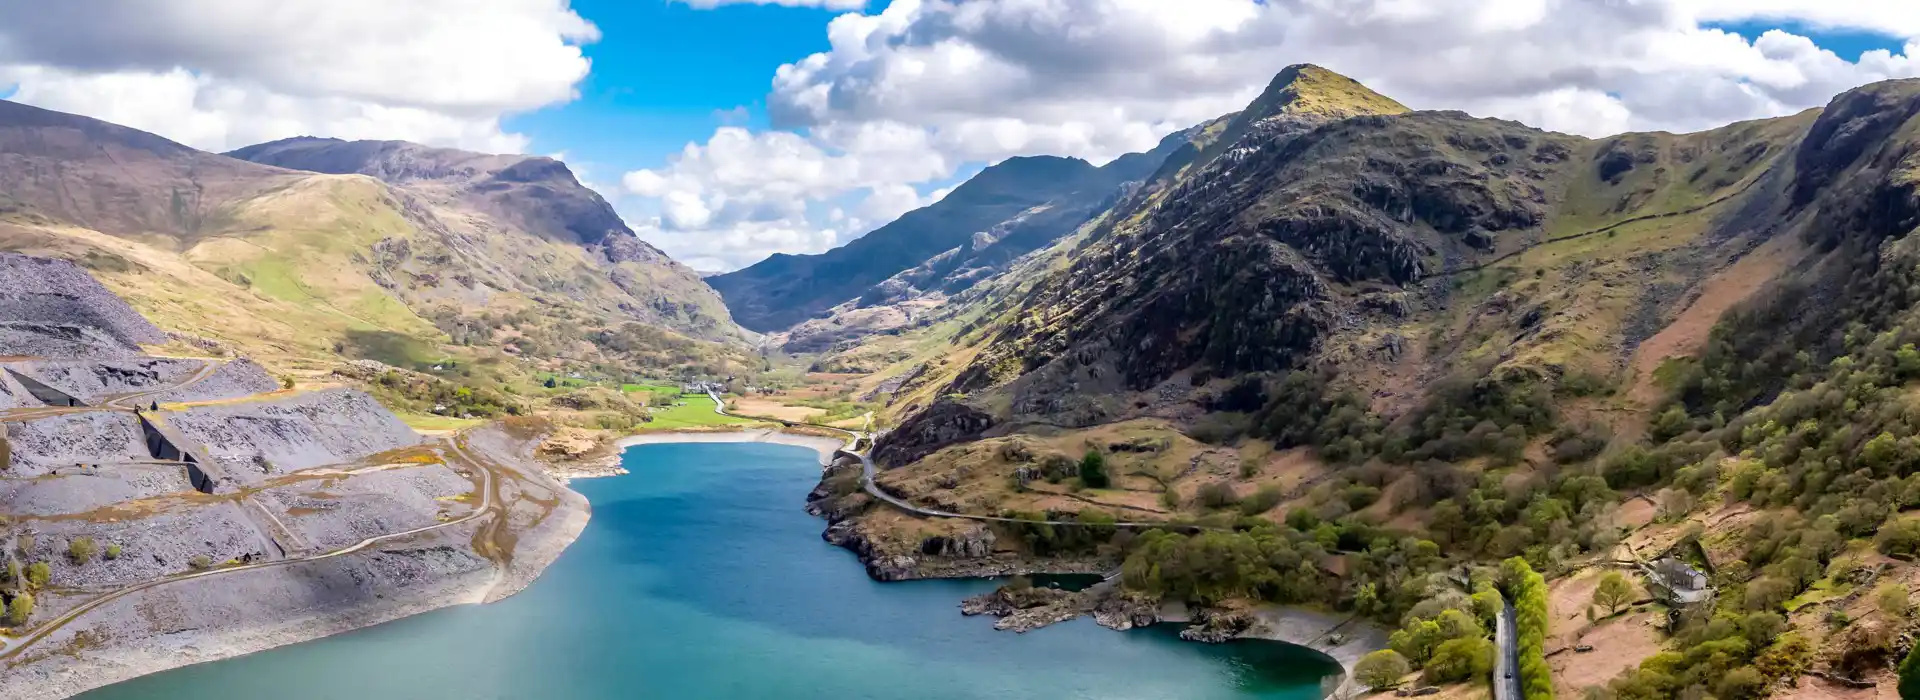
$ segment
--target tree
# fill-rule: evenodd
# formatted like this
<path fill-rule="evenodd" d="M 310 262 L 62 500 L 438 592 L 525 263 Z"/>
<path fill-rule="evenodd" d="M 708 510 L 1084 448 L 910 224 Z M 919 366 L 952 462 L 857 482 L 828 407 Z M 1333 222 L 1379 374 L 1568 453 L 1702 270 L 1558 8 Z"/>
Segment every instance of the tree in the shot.
<path fill-rule="evenodd" d="M 75 537 L 70 540 L 68 554 L 70 559 L 76 564 L 84 564 L 91 560 L 96 551 L 95 541 L 90 537 Z"/>
<path fill-rule="evenodd" d="M 558 384 L 555 377 L 549 376 L 542 385 L 546 388 L 551 389 L 557 388 Z"/>
<path fill-rule="evenodd" d="M 24 625 L 30 618 L 34 608 L 34 600 L 32 594 L 21 592 L 15 595 L 7 607 L 7 622 L 12 626 Z"/>
<path fill-rule="evenodd" d="M 1401 678 L 1411 671 L 1407 660 L 1397 652 L 1390 650 L 1378 650 L 1367 655 L 1355 664 L 1354 675 L 1355 680 L 1370 688 L 1387 688 L 1398 684 Z"/>
<path fill-rule="evenodd" d="M 1424 668 L 1424 677 L 1427 682 L 1437 684 L 1457 682 L 1486 677 L 1490 674 L 1494 664 L 1495 652 L 1493 644 L 1484 638 L 1459 638 L 1449 640 L 1439 645 Z"/>
<path fill-rule="evenodd" d="M 27 580 L 30 586 L 36 589 L 44 587 L 51 581 L 51 568 L 46 562 L 34 562 L 27 567 Z"/>
<path fill-rule="evenodd" d="M 1607 608 L 1610 614 L 1617 613 L 1620 607 L 1632 601 L 1633 593 L 1632 586 L 1619 571 L 1608 571 L 1600 580 L 1593 595 L 1593 602 L 1597 605 Z"/>
<path fill-rule="evenodd" d="M 1904 662 L 1900 667 L 1898 689 L 1900 700 L 1920 700 L 1920 652 L 1910 651 Z"/>
<path fill-rule="evenodd" d="M 1090 488 L 1106 488 L 1111 483 L 1105 468 L 1104 457 L 1096 450 L 1089 449 L 1085 454 L 1079 464 L 1079 475 L 1084 485 Z"/>

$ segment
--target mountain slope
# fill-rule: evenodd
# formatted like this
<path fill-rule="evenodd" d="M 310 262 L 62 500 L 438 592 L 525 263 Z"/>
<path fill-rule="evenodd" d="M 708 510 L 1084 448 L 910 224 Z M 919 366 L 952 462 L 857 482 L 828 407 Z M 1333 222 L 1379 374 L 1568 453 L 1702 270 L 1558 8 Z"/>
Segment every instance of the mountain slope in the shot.
<path fill-rule="evenodd" d="M 227 154 L 236 158 L 297 170 L 335 174 L 359 174 L 374 177 L 425 202 L 424 228 L 445 227 L 457 235 L 485 240 L 507 233 L 502 245 L 486 244 L 490 264 L 475 266 L 509 274 L 510 278 L 478 277 L 501 288 L 561 294 L 596 305 L 598 311 L 671 328 L 713 340 L 737 336 L 717 295 L 692 271 L 636 237 L 600 195 L 581 185 L 563 163 L 544 157 L 488 155 L 394 141 L 345 141 L 302 137 L 251 146 Z M 523 269 L 513 261 L 517 251 L 574 270 Z M 543 243 L 532 251 L 520 251 L 515 231 L 533 236 Z M 414 262 L 413 275 L 446 275 L 448 270 Z M 585 283 L 588 276 L 606 277 L 614 289 Z M 577 246 L 589 255 L 561 263 Z"/>
<path fill-rule="evenodd" d="M 1082 426 L 1140 416 L 1185 414 L 1234 377 L 1316 366 L 1339 367 L 1350 383 L 1376 395 L 1380 409 L 1403 412 L 1420 403 L 1423 386 L 1453 368 L 1491 360 L 1506 374 L 1557 381 L 1568 374 L 1612 374 L 1663 320 L 1670 320 L 1705 279 L 1769 238 L 1756 213 L 1739 205 L 1779 191 L 1778 165 L 1812 116 L 1747 124 L 1695 135 L 1631 135 L 1592 141 L 1454 113 L 1317 113 L 1314 106 L 1340 102 L 1312 92 L 1348 82 L 1319 79 L 1320 88 L 1294 86 L 1320 69 L 1292 68 L 1248 109 L 1226 120 L 1223 132 L 1245 134 L 1229 146 L 1199 147 L 1184 176 L 1142 192 L 1108 212 L 1076 250 L 1070 265 L 1039 273 L 1017 297 L 1005 293 L 977 307 L 985 316 L 961 342 L 979 354 L 944 377 L 922 375 L 920 401 L 949 394 L 970 397 L 931 422 L 950 423 L 953 410 L 977 410 L 1010 429 L 1026 421 Z M 895 454 L 895 464 L 911 460 L 936 440 Z M 910 418 L 896 440 L 916 443 Z"/>
<path fill-rule="evenodd" d="M 412 369 L 459 365 L 454 381 L 482 385 L 522 379 L 534 364 L 605 365 L 609 371 L 715 369 L 746 360 L 741 331 L 729 322 L 717 297 L 690 272 L 633 237 L 599 198 L 577 184 L 560 164 L 544 159 L 480 156 L 390 143 L 386 152 L 417 151 L 467 171 L 464 177 L 390 184 L 365 175 L 306 172 L 200 152 L 153 135 L 91 119 L 5 102 L 0 109 L 0 248 L 76 260 L 163 328 L 259 357 L 275 368 L 303 367 L 320 372 L 344 359 L 369 358 Z M 275 149 L 290 164 L 296 148 Z"/>

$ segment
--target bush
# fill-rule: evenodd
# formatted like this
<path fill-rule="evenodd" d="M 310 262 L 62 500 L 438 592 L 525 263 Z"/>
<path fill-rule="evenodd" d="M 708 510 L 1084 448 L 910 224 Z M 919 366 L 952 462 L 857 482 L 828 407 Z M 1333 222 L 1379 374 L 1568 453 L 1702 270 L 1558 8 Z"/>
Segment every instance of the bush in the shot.
<path fill-rule="evenodd" d="M 1096 450 L 1089 449 L 1085 454 L 1079 464 L 1079 475 L 1084 485 L 1090 488 L 1107 488 L 1110 484 L 1110 480 L 1105 468 L 1104 457 Z"/>
<path fill-rule="evenodd" d="M 1202 508 L 1210 510 L 1232 507 L 1240 502 L 1232 484 L 1225 482 L 1215 482 L 1200 486 L 1196 494 L 1196 501 Z"/>
<path fill-rule="evenodd" d="M 1260 515 L 1276 507 L 1285 498 L 1283 493 L 1277 486 L 1269 485 L 1262 487 L 1250 496 L 1240 501 L 1239 508 L 1243 515 L 1252 516 Z"/>
<path fill-rule="evenodd" d="M 190 568 L 194 570 L 203 570 L 210 569 L 213 563 L 210 557 L 204 554 L 199 554 L 190 558 L 188 563 Z"/>
<path fill-rule="evenodd" d="M 49 584 L 51 580 L 51 568 L 46 562 L 34 562 L 27 567 L 26 577 L 30 586 L 35 589 L 42 588 Z"/>
<path fill-rule="evenodd" d="M 1876 540 L 1876 545 L 1882 553 L 1892 556 L 1911 556 L 1920 555 L 1920 519 L 1912 518 L 1899 518 L 1882 527 Z"/>
<path fill-rule="evenodd" d="M 9 625 L 16 626 L 24 625 L 30 618 L 34 608 L 34 598 L 30 593 L 20 592 L 15 595 L 7 608 L 7 621 Z"/>
<path fill-rule="evenodd" d="M 1899 674 L 1898 690 L 1901 700 L 1920 700 L 1920 650 L 1910 652 L 1900 667 Z"/>
<path fill-rule="evenodd" d="M 110 544 L 106 549 L 104 553 L 104 558 L 108 560 L 117 560 L 122 554 L 122 547 L 118 544 Z"/>
<path fill-rule="evenodd" d="M 1495 649 L 1493 644 L 1485 638 L 1459 638 L 1443 642 L 1434 651 L 1432 657 L 1425 666 L 1423 676 L 1426 682 L 1436 684 L 1452 683 L 1487 677 L 1492 671 L 1495 658 Z"/>
<path fill-rule="evenodd" d="M 1391 687 L 1398 684 L 1401 678 L 1410 672 L 1410 665 L 1402 655 L 1392 650 L 1378 650 L 1367 655 L 1355 664 L 1354 677 L 1356 681 L 1370 688 L 1381 689 Z"/>
<path fill-rule="evenodd" d="M 89 562 L 96 552 L 96 545 L 92 537 L 75 537 L 69 541 L 68 557 L 77 565 Z"/>

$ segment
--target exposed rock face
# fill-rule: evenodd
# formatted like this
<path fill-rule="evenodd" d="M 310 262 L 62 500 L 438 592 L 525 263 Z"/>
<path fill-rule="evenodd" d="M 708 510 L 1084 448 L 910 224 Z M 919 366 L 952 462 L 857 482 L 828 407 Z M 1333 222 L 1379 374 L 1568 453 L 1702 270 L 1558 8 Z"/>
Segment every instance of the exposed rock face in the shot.
<path fill-rule="evenodd" d="M 1129 592 L 1123 592 L 1118 594 L 1102 598 L 1093 610 L 1095 621 L 1102 626 L 1119 631 L 1149 626 L 1160 622 L 1158 601 L 1149 599 Z"/>
<path fill-rule="evenodd" d="M 1224 643 L 1239 637 L 1254 627 L 1257 621 L 1253 616 L 1243 612 L 1218 610 L 1202 608 L 1195 611 L 1193 624 L 1180 632 L 1180 637 L 1184 640 L 1215 644 Z"/>
<path fill-rule="evenodd" d="M 273 400 L 201 406 L 175 412 L 164 412 L 159 418 L 207 451 L 209 456 L 226 468 L 227 475 L 246 484 L 273 475 L 327 465 L 350 464 L 381 452 L 418 444 L 420 439 L 410 428 L 364 393 L 348 389 L 330 389 Z"/>
<path fill-rule="evenodd" d="M 936 451 L 946 445 L 978 438 L 994 424 L 992 416 L 964 404 L 950 401 L 941 401 L 914 416 L 881 439 L 874 449 L 873 457 L 878 464 L 886 466 L 898 466 L 910 463 Z"/>
<path fill-rule="evenodd" d="M 70 261 L 0 253 L 0 316 L 8 332 L 0 334 L 0 356 L 75 356 L 91 350 L 116 355 L 128 354 L 140 344 L 166 343 L 166 335 Z M 0 160 L 0 172 L 5 172 L 5 162 Z"/>

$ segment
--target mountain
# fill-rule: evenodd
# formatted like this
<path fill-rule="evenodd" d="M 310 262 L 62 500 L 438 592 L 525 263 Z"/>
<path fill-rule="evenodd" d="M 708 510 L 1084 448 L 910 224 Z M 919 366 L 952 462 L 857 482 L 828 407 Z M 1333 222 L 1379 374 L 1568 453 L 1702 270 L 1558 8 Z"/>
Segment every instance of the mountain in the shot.
<path fill-rule="evenodd" d="M 485 237 L 497 231 L 528 234 L 546 243 L 586 249 L 587 258 L 566 263 L 583 266 L 563 277 L 605 276 L 617 289 L 595 289 L 570 282 L 556 285 L 553 269 L 511 270 L 514 279 L 487 281 L 570 296 L 578 300 L 599 301 L 600 312 L 626 315 L 709 339 L 724 339 L 738 335 L 717 295 L 694 272 L 638 238 L 601 196 L 580 184 L 565 164 L 547 157 L 489 155 L 395 141 L 353 141 L 300 137 L 246 147 L 226 154 L 233 158 L 290 169 L 322 173 L 368 175 L 421 199 L 436 214 L 429 226 L 448 226 L 463 235 Z M 425 264 L 413 274 L 440 275 L 448 271 Z M 508 240 L 494 249 L 509 254 L 518 241 Z"/>
<path fill-rule="evenodd" d="M 1130 154 L 1099 168 L 1079 159 L 1044 156 L 1011 158 L 983 170 L 936 203 L 914 211 L 842 247 L 817 255 L 776 255 L 745 269 L 708 278 L 743 326 L 765 332 L 783 331 L 816 317 L 828 321 L 829 327 L 801 330 L 789 351 L 815 351 L 861 332 L 838 333 L 835 317 L 867 308 L 959 293 L 998 271 L 1015 258 L 1052 242 L 1110 204 L 1123 184 L 1148 176 L 1181 141 L 1171 138 L 1152 154 Z"/>
<path fill-rule="evenodd" d="M 1791 694 L 1819 681 L 1767 660 L 1819 650 L 1837 674 L 1892 682 L 1890 640 L 1911 628 L 1903 593 L 1920 569 L 1920 321 L 1920 79 L 1877 83 L 1840 94 L 1826 108 L 1688 134 L 1628 133 L 1594 140 L 1451 111 L 1407 111 L 1314 67 L 1293 67 L 1246 110 L 1211 121 L 1144 183 L 1050 246 L 1030 253 L 896 335 L 868 337 L 817 362 L 880 367 L 857 390 L 882 407 L 870 486 L 852 466 L 827 471 L 808 508 L 828 519 L 827 539 L 857 552 L 877 579 L 1030 571 L 1121 571 L 1121 597 L 1071 603 L 1114 620 L 1118 604 L 1144 606 L 1128 623 L 1147 624 L 1165 599 L 1210 607 L 1195 635 L 1249 628 L 1254 603 L 1323 605 L 1406 628 L 1396 639 L 1414 638 L 1450 609 L 1475 615 L 1452 571 L 1483 592 L 1501 578 L 1539 602 L 1539 570 L 1553 578 L 1551 610 L 1521 615 L 1572 621 L 1549 647 L 1565 648 L 1601 625 L 1639 629 L 1655 616 L 1578 623 L 1589 587 L 1624 559 L 1646 561 L 1706 582 L 1677 587 L 1669 574 L 1646 577 L 1647 592 L 1681 612 L 1629 647 L 1586 635 L 1596 654 L 1520 664 L 1528 687 L 1649 698 Z M 1721 663 L 1769 670 L 1735 684 L 1704 685 Z M 1113 528 L 1112 521 L 1171 523 L 1174 533 Z M 1719 662 L 1683 654 L 1705 644 L 1729 650 Z M 1567 658 L 1610 659 L 1606 668 L 1576 669 Z M 1859 592 L 1821 604 L 1827 585 Z M 1750 641 L 1740 628 L 1772 631 Z"/>
<path fill-rule="evenodd" d="M 202 152 L 145 132 L 11 102 L 0 102 L 0 248 L 76 261 L 163 328 L 186 340 L 252 354 L 271 366 L 320 367 L 362 357 L 410 369 L 461 366 L 457 381 L 481 385 L 522 380 L 531 367 L 559 362 L 661 372 L 687 368 L 718 371 L 746 360 L 746 333 L 731 322 L 718 296 L 691 271 L 635 237 L 601 197 L 579 184 L 563 164 L 546 158 L 484 155 L 403 143 L 294 139 L 242 149 L 234 157 Z"/>

